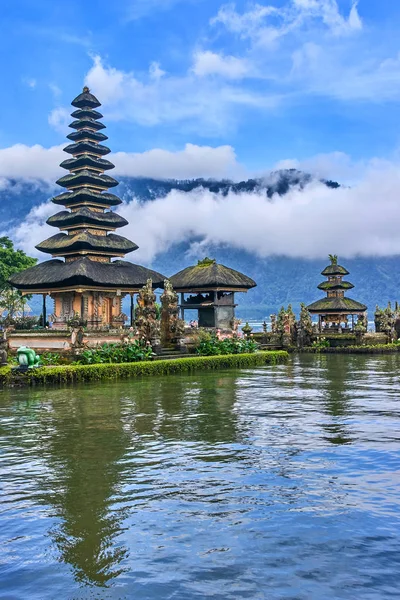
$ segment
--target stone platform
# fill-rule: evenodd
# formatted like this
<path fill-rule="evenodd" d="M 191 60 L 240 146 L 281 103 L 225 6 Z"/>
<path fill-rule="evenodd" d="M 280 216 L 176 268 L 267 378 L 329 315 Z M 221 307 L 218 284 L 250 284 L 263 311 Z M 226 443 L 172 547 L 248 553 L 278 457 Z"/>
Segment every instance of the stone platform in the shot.
<path fill-rule="evenodd" d="M 29 332 L 17 331 L 8 333 L 7 338 L 9 349 L 14 352 L 21 346 L 26 346 L 32 348 L 37 351 L 68 352 L 72 349 L 72 340 L 70 331 L 57 331 L 45 330 L 47 331 Z M 83 344 L 90 347 L 94 347 L 100 344 L 109 343 L 120 343 L 125 332 L 116 330 L 108 332 L 84 332 Z"/>

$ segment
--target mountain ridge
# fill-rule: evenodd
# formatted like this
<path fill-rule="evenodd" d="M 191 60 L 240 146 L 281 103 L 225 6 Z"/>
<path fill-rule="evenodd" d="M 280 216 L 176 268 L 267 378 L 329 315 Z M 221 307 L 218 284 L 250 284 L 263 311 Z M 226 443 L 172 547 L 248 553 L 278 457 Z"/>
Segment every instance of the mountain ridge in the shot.
<path fill-rule="evenodd" d="M 328 261 L 323 256 L 320 260 L 277 256 L 259 257 L 245 250 L 211 245 L 207 245 L 207 253 L 220 262 L 238 270 L 255 279 L 259 286 L 248 293 L 238 296 L 239 314 L 245 318 L 263 318 L 279 309 L 281 305 L 291 303 L 297 311 L 301 302 L 310 303 L 324 296 L 316 287 L 322 281 L 320 273 Z M 144 177 L 121 177 L 117 193 L 126 203 L 135 198 L 142 204 L 166 196 L 172 191 L 190 192 L 201 187 L 213 193 L 225 196 L 229 193 L 255 193 L 264 191 L 270 200 L 275 194 L 283 196 L 294 188 L 301 189 L 315 180 L 310 174 L 291 169 L 272 172 L 264 177 L 235 182 L 228 180 L 199 179 L 191 180 L 161 180 Z M 355 258 L 341 260 L 350 271 L 352 282 L 356 285 L 350 296 L 368 305 L 371 312 L 376 305 L 396 300 L 400 284 L 400 260 L 398 256 L 387 257 Z M 0 191 L 0 215 L 4 227 L 11 227 L 25 218 L 31 209 L 47 201 L 51 195 L 56 195 L 59 186 L 46 182 L 10 179 Z M 194 263 L 204 256 L 194 256 L 190 251 L 193 239 L 186 239 L 157 255 L 152 263 L 152 268 L 169 276 Z M 334 181 L 321 181 L 333 190 L 341 185 Z M 340 248 L 332 248 L 332 252 L 340 254 Z M 129 255 L 127 259 L 135 262 L 135 255 Z"/>

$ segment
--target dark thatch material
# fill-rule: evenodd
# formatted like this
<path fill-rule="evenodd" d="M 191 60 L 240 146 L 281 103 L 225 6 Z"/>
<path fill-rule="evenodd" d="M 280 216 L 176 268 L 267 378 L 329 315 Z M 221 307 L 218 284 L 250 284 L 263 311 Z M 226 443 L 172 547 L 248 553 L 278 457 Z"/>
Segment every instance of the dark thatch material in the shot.
<path fill-rule="evenodd" d="M 331 298 L 325 298 L 317 301 L 308 306 L 307 308 L 310 313 L 320 314 L 331 313 L 335 314 L 340 313 L 349 314 L 366 312 L 367 308 L 366 306 L 356 301 L 349 298 L 343 298 L 333 297 Z"/>
<path fill-rule="evenodd" d="M 257 286 L 254 280 L 239 272 L 223 265 L 217 264 L 215 260 L 206 259 L 203 261 L 199 261 L 198 265 L 187 268 L 179 272 L 170 278 L 170 282 L 175 289 L 180 291 L 185 290 L 189 291 L 199 289 L 209 289 L 222 288 L 227 290 L 232 289 L 241 289 L 246 290 Z"/>
<path fill-rule="evenodd" d="M 98 120 L 103 118 L 103 115 L 99 112 L 93 109 L 79 109 L 74 111 L 71 115 L 73 118 L 79 120 L 87 118 L 92 119 Z"/>
<path fill-rule="evenodd" d="M 104 253 L 115 252 L 118 254 L 131 252 L 139 248 L 137 245 L 126 238 L 112 233 L 104 236 L 96 235 L 83 231 L 72 235 L 68 235 L 64 233 L 59 233 L 38 244 L 36 248 L 41 251 L 46 253 L 62 255 L 65 253 L 78 252 L 83 250 L 94 251 L 100 254 Z"/>
<path fill-rule="evenodd" d="M 108 147 L 98 144 L 90 142 L 80 142 L 72 144 L 65 147 L 64 151 L 70 154 L 75 155 L 87 153 L 97 156 L 104 156 L 110 153 L 111 151 Z"/>
<path fill-rule="evenodd" d="M 62 211 L 52 216 L 47 220 L 47 224 L 52 226 L 61 228 L 78 225 L 95 225 L 103 227 L 118 228 L 128 225 L 128 221 L 116 213 L 114 212 L 96 212 L 87 207 L 82 207 L 73 212 L 66 211 Z"/>
<path fill-rule="evenodd" d="M 106 135 L 100 132 L 106 126 L 96 121 L 103 116 L 93 109 L 101 105 L 86 87 L 83 91 L 72 103 L 77 108 L 72 115 L 77 120 L 70 124 L 75 131 L 67 137 L 75 142 L 63 149 L 74 157 L 62 162 L 61 166 L 71 172 L 58 180 L 58 184 L 68 189 L 73 188 L 75 190 L 63 193 L 52 199 L 54 204 L 77 209 L 73 212 L 61 211 L 47 220 L 48 224 L 62 228 L 71 228 L 68 234 L 60 232 L 37 245 L 38 250 L 60 257 L 75 257 L 73 261 L 52 260 L 42 263 L 15 275 L 10 279 L 10 283 L 20 290 L 30 292 L 55 291 L 65 289 L 76 289 L 81 286 L 89 289 L 116 289 L 133 291 L 138 290 L 145 285 L 148 279 L 152 279 L 154 287 L 162 287 L 164 276 L 156 272 L 126 261 L 118 260 L 112 263 L 96 260 L 100 258 L 106 259 L 124 255 L 137 249 L 137 245 L 126 238 L 107 231 L 127 225 L 127 221 L 116 213 L 103 211 L 122 202 L 116 195 L 101 191 L 118 185 L 117 181 L 102 172 L 114 167 L 112 162 L 100 158 L 110 153 L 110 149 L 97 143 L 107 139 Z"/>
<path fill-rule="evenodd" d="M 83 188 L 72 192 L 66 192 L 52 198 L 52 202 L 57 205 L 68 206 L 74 206 L 87 203 L 104 207 L 116 206 L 122 203 L 119 197 L 113 194 L 97 192 L 92 190 Z"/>
<path fill-rule="evenodd" d="M 67 135 L 67 138 L 74 142 L 78 142 L 86 140 L 93 142 L 102 142 L 107 140 L 108 136 L 101 132 L 88 130 L 89 129 L 82 129 L 73 132 Z"/>
<path fill-rule="evenodd" d="M 116 166 L 108 160 L 95 157 L 91 156 L 88 154 L 83 154 L 76 158 L 72 158 L 64 160 L 60 165 L 64 169 L 71 171 L 84 167 L 96 169 L 100 170 L 100 171 L 113 169 Z"/>
<path fill-rule="evenodd" d="M 139 289 L 145 285 L 148 279 L 152 279 L 154 289 L 162 287 L 165 277 L 159 273 L 141 266 L 125 261 L 118 260 L 111 263 L 94 262 L 87 258 L 80 258 L 72 262 L 66 263 L 56 259 L 41 263 L 11 277 L 10 283 L 18 289 L 23 290 L 48 290 L 55 291 L 59 288 L 75 286 L 91 286 L 123 289 Z"/>
<path fill-rule="evenodd" d="M 101 130 L 107 128 L 103 123 L 96 120 L 90 117 L 88 112 L 88 116 L 75 120 L 70 123 L 69 127 L 73 129 L 80 130 L 88 128 L 91 129 L 95 129 L 96 131 Z"/>
<path fill-rule="evenodd" d="M 337 264 L 331 264 L 325 268 L 322 272 L 321 274 L 324 276 L 329 276 L 340 275 L 344 276 L 349 274 L 349 272 L 343 267 Z"/>
<path fill-rule="evenodd" d="M 76 97 L 71 103 L 73 107 L 80 108 L 96 108 L 102 105 L 100 103 L 94 95 L 90 93 L 89 88 L 84 87 L 83 92 Z"/>
<path fill-rule="evenodd" d="M 119 183 L 113 178 L 104 174 L 98 175 L 88 170 L 82 170 L 75 174 L 73 173 L 65 175 L 56 181 L 57 184 L 65 188 L 69 188 L 86 185 L 106 189 L 117 186 Z"/>
<path fill-rule="evenodd" d="M 354 288 L 354 285 L 352 283 L 344 281 L 340 282 L 333 282 L 327 281 L 318 285 L 318 289 L 323 290 L 321 291 L 343 290 L 349 290 Z"/>

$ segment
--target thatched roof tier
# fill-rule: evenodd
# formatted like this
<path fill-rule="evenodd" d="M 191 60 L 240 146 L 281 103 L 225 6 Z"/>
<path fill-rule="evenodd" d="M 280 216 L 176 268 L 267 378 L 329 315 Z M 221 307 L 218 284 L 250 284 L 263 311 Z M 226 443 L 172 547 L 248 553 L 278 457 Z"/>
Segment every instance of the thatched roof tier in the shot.
<path fill-rule="evenodd" d="M 198 261 L 198 265 L 187 268 L 179 272 L 170 278 L 170 281 L 175 290 L 180 292 L 196 290 L 218 290 L 246 291 L 256 286 L 255 281 L 241 273 L 218 263 L 214 260 L 208 259 L 202 261 Z"/>
<path fill-rule="evenodd" d="M 96 120 L 90 117 L 90 113 L 87 113 L 87 116 L 76 120 L 70 123 L 69 127 L 76 130 L 89 129 L 98 131 L 107 128 L 103 123 Z"/>
<path fill-rule="evenodd" d="M 141 289 L 146 283 L 148 279 L 152 280 L 153 288 L 161 288 L 165 279 L 160 273 L 126 261 L 119 260 L 109 263 L 96 262 L 86 258 L 80 258 L 68 263 L 56 259 L 44 262 L 17 274 L 11 277 L 10 282 L 18 289 L 28 293 L 33 290 L 37 292 L 44 290 L 56 291 L 60 289 L 70 288 L 75 289 L 80 286 L 92 289 L 98 287 L 133 291 Z"/>
<path fill-rule="evenodd" d="M 103 117 L 103 116 L 100 112 L 93 109 L 88 109 L 82 108 L 84 109 L 78 109 L 74 111 L 71 115 L 73 118 L 79 120 L 87 118 L 96 120 L 104 118 Z"/>
<path fill-rule="evenodd" d="M 87 205 L 96 206 L 104 208 L 107 208 L 121 204 L 122 202 L 119 197 L 113 194 L 103 192 L 103 193 L 85 188 L 81 188 L 72 192 L 65 192 L 53 198 L 52 203 L 68 207 L 73 207 Z"/>
<path fill-rule="evenodd" d="M 101 132 L 83 128 L 73 132 L 67 135 L 67 138 L 74 142 L 88 141 L 91 142 L 102 142 L 107 140 L 109 137 Z"/>
<path fill-rule="evenodd" d="M 313 314 L 330 314 L 328 313 L 337 314 L 351 314 L 362 313 L 368 310 L 366 306 L 352 299 L 344 297 L 329 297 L 316 301 L 307 307 L 308 311 Z"/>
<path fill-rule="evenodd" d="M 88 170 L 81 170 L 76 173 L 67 174 L 56 181 L 57 184 L 68 189 L 71 189 L 83 186 L 88 186 L 105 190 L 112 187 L 116 187 L 119 183 L 115 179 L 107 175 L 102 174 L 100 175 Z"/>
<path fill-rule="evenodd" d="M 65 146 L 64 151 L 73 155 L 78 155 L 86 153 L 96 156 L 104 156 L 110 153 L 111 151 L 108 147 L 96 143 L 85 141 L 76 143 Z"/>
<path fill-rule="evenodd" d="M 349 274 L 349 272 L 343 267 L 337 264 L 331 264 L 325 268 L 321 273 L 321 275 L 326 276 L 332 276 L 339 275 L 344 276 Z"/>
<path fill-rule="evenodd" d="M 76 97 L 72 102 L 72 106 L 79 108 L 96 108 L 102 105 L 94 95 L 90 93 L 89 88 L 84 87 L 83 92 Z"/>
<path fill-rule="evenodd" d="M 63 233 L 59 233 L 38 244 L 36 248 L 41 251 L 56 256 L 63 256 L 70 254 L 78 253 L 82 251 L 90 251 L 93 253 L 108 255 L 115 253 L 115 256 L 128 253 L 138 249 L 137 245 L 124 237 L 111 233 L 107 235 L 95 235 L 85 231 L 81 231 L 77 233 L 68 235 Z"/>
<path fill-rule="evenodd" d="M 73 212 L 66 211 L 62 211 L 52 216 L 47 220 L 47 224 L 62 229 L 72 228 L 76 226 L 85 226 L 89 227 L 93 225 L 103 228 L 111 229 L 123 227 L 127 225 L 128 221 L 116 213 L 114 212 L 104 212 L 93 211 L 87 207 L 82 207 Z"/>
<path fill-rule="evenodd" d="M 109 170 L 114 168 L 116 166 L 108 160 L 92 156 L 88 154 L 83 154 L 75 158 L 65 159 L 60 165 L 63 168 L 70 171 L 80 170 L 86 168 L 101 171 Z"/>
<path fill-rule="evenodd" d="M 90 291 L 116 289 L 136 291 L 145 285 L 149 278 L 153 279 L 155 287 L 162 285 L 164 277 L 157 272 L 120 260 L 110 263 L 111 259 L 124 256 L 138 248 L 135 243 L 112 232 L 116 229 L 127 225 L 127 220 L 113 212 L 104 212 L 111 207 L 121 204 L 120 197 L 105 191 L 118 185 L 118 181 L 103 172 L 114 168 L 113 164 L 102 157 L 110 153 L 110 149 L 98 143 L 108 139 L 101 131 L 105 126 L 97 120 L 103 116 L 94 109 L 101 105 L 85 86 L 83 92 L 72 103 L 77 109 L 71 114 L 76 120 L 70 124 L 74 131 L 67 137 L 74 142 L 63 149 L 72 156 L 60 165 L 69 172 L 58 180 L 58 184 L 69 190 L 53 198 L 52 202 L 72 210 L 62 210 L 48 219 L 47 224 L 60 228 L 60 232 L 37 245 L 37 249 L 54 257 L 64 257 L 67 262 L 56 260 L 47 261 L 12 277 L 9 283 L 27 293 L 76 290 L 78 286 Z"/>
<path fill-rule="evenodd" d="M 344 281 L 326 281 L 318 285 L 318 289 L 323 290 L 321 291 L 343 290 L 349 290 L 354 288 L 354 285 L 352 283 Z"/>

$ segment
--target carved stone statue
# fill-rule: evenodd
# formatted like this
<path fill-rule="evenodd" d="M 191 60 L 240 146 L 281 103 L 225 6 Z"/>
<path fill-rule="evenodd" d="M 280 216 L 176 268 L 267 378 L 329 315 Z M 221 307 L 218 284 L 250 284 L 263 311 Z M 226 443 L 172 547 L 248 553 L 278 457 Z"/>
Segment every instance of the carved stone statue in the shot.
<path fill-rule="evenodd" d="M 274 314 L 272 314 L 270 315 L 271 325 L 271 330 L 272 334 L 276 334 L 277 332 L 276 324 L 277 318 L 278 317 Z"/>
<path fill-rule="evenodd" d="M 301 303 L 301 310 L 299 320 L 297 324 L 297 344 L 300 348 L 311 345 L 312 338 L 313 332 L 313 327 L 311 317 L 304 303 Z"/>
<path fill-rule="evenodd" d="M 156 300 L 156 296 L 153 291 L 152 284 L 152 280 L 148 279 L 146 284 L 140 291 L 137 298 L 137 304 L 135 325 L 140 339 L 151 344 L 154 350 L 158 347 L 160 347 L 160 322 L 157 318 Z"/>
<path fill-rule="evenodd" d="M 242 327 L 242 331 L 246 338 L 250 338 L 251 332 L 252 334 L 253 329 L 249 324 L 247 321 L 244 327 Z"/>
<path fill-rule="evenodd" d="M 160 298 L 162 306 L 161 315 L 161 342 L 163 346 L 170 344 L 179 344 L 179 340 L 184 335 L 185 324 L 183 320 L 179 318 L 179 302 L 177 293 L 174 290 L 169 280 L 164 280 L 164 291 Z"/>
<path fill-rule="evenodd" d="M 3 366 L 7 365 L 7 341 L 6 337 L 5 332 L 0 332 L 0 365 Z"/>

